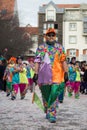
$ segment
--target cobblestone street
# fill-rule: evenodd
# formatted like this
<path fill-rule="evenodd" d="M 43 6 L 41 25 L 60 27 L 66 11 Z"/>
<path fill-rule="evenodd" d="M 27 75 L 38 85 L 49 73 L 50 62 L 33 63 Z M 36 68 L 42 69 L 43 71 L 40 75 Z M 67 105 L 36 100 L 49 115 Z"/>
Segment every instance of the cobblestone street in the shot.
<path fill-rule="evenodd" d="M 87 96 L 85 95 L 80 95 L 80 99 L 74 99 L 74 96 L 70 98 L 67 97 L 67 93 L 65 96 L 64 102 L 63 104 L 59 104 L 59 108 L 57 114 L 57 122 L 53 124 L 54 123 L 49 123 L 49 122 L 46 118 L 45 120 L 45 115 L 42 110 L 39 109 L 36 104 L 32 104 L 31 99 L 32 101 L 32 93 L 30 93 L 29 90 L 24 100 L 20 100 L 20 96 L 18 95 L 16 100 L 13 101 L 9 98 L 11 97 L 6 97 L 6 93 L 2 92 L 0 92 L 0 130 L 87 130 Z M 40 92 L 37 86 L 36 91 L 41 98 Z"/>

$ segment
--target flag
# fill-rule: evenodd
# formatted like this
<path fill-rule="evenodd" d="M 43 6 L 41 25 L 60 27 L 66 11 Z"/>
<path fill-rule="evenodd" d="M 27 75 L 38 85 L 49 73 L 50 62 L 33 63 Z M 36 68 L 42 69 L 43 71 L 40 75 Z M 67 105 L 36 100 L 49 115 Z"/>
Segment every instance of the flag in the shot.
<path fill-rule="evenodd" d="M 40 109 L 44 111 L 44 108 L 41 101 L 39 97 L 36 93 L 37 92 L 33 92 L 32 103 L 34 103 L 35 102 Z"/>

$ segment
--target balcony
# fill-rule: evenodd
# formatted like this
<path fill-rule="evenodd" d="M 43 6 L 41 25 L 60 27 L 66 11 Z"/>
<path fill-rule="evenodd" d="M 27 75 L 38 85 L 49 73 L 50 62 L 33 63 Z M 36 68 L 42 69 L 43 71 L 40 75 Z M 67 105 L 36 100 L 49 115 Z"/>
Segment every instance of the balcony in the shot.
<path fill-rule="evenodd" d="M 54 16 L 48 16 L 47 19 L 47 21 L 55 21 L 54 18 Z"/>

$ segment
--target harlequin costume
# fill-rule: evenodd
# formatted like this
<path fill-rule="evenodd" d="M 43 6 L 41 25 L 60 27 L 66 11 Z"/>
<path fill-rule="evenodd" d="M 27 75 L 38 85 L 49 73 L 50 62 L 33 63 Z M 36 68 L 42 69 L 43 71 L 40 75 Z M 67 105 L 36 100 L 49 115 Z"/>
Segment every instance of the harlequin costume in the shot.
<path fill-rule="evenodd" d="M 64 85 L 65 87 L 64 80 L 64 72 L 62 64 L 66 59 L 65 51 L 63 47 L 58 43 L 54 42 L 54 44 L 50 45 L 46 43 L 40 45 L 37 50 L 36 53 L 35 63 L 37 63 L 41 66 L 39 66 L 38 79 L 38 84 L 39 84 L 42 95 L 44 107 L 46 114 L 46 118 L 49 119 L 50 123 L 51 121 L 55 122 L 56 120 L 56 108 L 58 104 L 58 97 L 60 94 L 60 93 L 64 91 Z"/>

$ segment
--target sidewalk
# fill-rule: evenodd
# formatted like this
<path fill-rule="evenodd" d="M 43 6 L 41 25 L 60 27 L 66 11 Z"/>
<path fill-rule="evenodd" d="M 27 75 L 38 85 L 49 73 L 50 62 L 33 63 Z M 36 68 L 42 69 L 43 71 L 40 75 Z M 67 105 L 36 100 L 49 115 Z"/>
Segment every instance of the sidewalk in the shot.
<path fill-rule="evenodd" d="M 87 95 L 80 95 L 80 99 L 74 99 L 74 97 L 68 98 L 66 93 L 65 97 L 64 102 L 63 104 L 59 104 L 59 108 L 57 114 L 57 122 L 53 124 L 49 123 L 49 122 L 46 118 L 45 120 L 45 115 L 42 110 L 39 109 L 36 104 L 32 104 L 31 99 L 32 101 L 32 93 L 28 92 L 24 100 L 20 100 L 20 96 L 18 95 L 16 100 L 13 101 L 9 98 L 11 97 L 6 97 L 6 93 L 2 92 L 0 92 L 0 130 L 87 130 Z M 40 97 L 41 99 L 41 95 L 39 90 L 37 86 L 36 91 Z"/>

